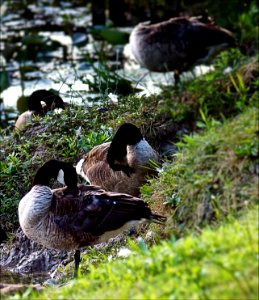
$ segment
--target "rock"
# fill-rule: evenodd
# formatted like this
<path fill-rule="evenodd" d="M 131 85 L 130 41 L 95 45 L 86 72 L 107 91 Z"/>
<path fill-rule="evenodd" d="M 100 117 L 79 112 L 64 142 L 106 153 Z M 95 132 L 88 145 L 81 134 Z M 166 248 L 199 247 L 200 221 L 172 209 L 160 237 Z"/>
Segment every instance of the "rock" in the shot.
<path fill-rule="evenodd" d="M 7 270 L 15 274 L 25 275 L 29 275 L 35 283 L 35 278 L 38 283 L 46 283 L 46 284 L 61 280 L 66 275 L 64 272 L 64 267 L 74 259 L 74 251 L 59 251 L 47 249 L 28 239 L 24 234 L 20 227 L 16 232 L 13 240 L 8 243 L 6 243 L 0 247 L 0 265 L 3 270 Z M 115 245 L 125 240 L 125 236 L 122 234 L 115 238 L 111 239 L 106 243 L 102 243 L 94 246 L 95 249 L 101 251 L 108 247 Z M 88 250 L 87 246 L 82 252 L 82 254 L 86 254 Z"/>
<path fill-rule="evenodd" d="M 49 277 L 49 273 L 53 272 L 60 263 L 62 261 L 68 259 L 68 261 L 73 260 L 73 253 L 65 251 L 57 251 L 44 248 L 36 243 L 30 240 L 25 236 L 20 228 L 16 232 L 12 244 L 6 243 L 0 250 L 0 266 L 12 272 L 26 275 L 27 274 L 37 274 L 42 278 L 46 279 L 46 277 Z"/>
<path fill-rule="evenodd" d="M 0 227 L 0 244 L 6 240 L 7 240 L 8 237 L 7 236 L 6 232 L 2 229 L 1 224 Z"/>
<path fill-rule="evenodd" d="M 205 221 L 209 221 L 212 220 L 215 215 L 215 212 L 211 202 L 207 197 L 204 197 L 203 201 L 197 207 L 197 219 L 199 224 L 200 224 Z"/>

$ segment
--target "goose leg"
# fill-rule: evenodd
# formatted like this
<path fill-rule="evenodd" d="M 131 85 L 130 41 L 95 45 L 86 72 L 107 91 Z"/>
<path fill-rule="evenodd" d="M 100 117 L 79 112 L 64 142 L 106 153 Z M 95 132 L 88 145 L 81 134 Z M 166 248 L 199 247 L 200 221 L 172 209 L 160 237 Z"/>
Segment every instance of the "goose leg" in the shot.
<path fill-rule="evenodd" d="M 78 276 L 78 272 L 80 260 L 80 250 L 76 250 L 74 255 L 75 269 L 74 274 L 74 278 L 77 278 Z"/>
<path fill-rule="evenodd" d="M 180 82 L 180 72 L 178 70 L 174 70 L 174 78 L 175 86 L 178 86 Z"/>

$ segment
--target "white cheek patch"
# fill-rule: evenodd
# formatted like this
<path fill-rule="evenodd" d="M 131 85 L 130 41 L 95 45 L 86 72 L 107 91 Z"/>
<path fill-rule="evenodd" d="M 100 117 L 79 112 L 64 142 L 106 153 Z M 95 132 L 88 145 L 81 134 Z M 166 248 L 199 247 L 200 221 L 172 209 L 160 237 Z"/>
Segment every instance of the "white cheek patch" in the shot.
<path fill-rule="evenodd" d="M 83 167 L 84 159 L 82 159 L 77 163 L 76 168 L 76 170 L 77 174 L 84 178 L 90 185 L 91 183 L 85 172 L 83 171 Z"/>
<path fill-rule="evenodd" d="M 65 185 L 64 176 L 64 171 L 61 169 L 60 169 L 58 174 L 57 179 L 61 184 Z"/>
<path fill-rule="evenodd" d="M 81 160 L 77 163 L 76 168 L 76 170 L 77 174 L 82 176 L 83 178 L 84 175 L 82 170 L 82 166 L 84 162 L 84 159 L 79 159 Z"/>

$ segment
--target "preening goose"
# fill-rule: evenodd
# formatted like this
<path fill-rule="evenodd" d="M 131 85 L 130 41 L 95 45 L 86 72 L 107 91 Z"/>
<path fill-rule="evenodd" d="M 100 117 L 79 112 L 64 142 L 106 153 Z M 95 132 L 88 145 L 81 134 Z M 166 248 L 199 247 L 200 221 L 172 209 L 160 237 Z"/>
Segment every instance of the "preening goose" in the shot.
<path fill-rule="evenodd" d="M 156 172 L 148 166 L 151 161 L 157 162 L 159 161 L 159 157 L 157 153 L 149 144 L 145 139 L 138 128 L 134 125 L 130 123 L 125 123 L 119 127 L 111 142 L 104 143 L 95 147 L 82 158 L 78 163 L 76 167 L 77 173 L 86 179 L 91 184 L 97 185 L 108 191 L 112 191 L 116 192 L 125 193 L 135 196 L 139 196 L 139 187 L 145 182 L 147 175 Z"/>
<path fill-rule="evenodd" d="M 25 126 L 27 124 L 31 121 L 33 115 L 37 115 L 41 116 L 45 115 L 48 111 L 58 108 L 64 109 L 65 105 L 61 97 L 49 91 L 42 89 L 40 90 L 35 91 L 29 96 L 28 101 L 28 110 L 22 113 L 18 118 L 15 124 L 15 128 L 22 130 Z M 45 102 L 46 106 L 42 106 L 41 101 Z"/>
<path fill-rule="evenodd" d="M 80 260 L 80 247 L 94 245 L 105 241 L 128 229 L 134 224 L 145 221 L 152 221 L 161 224 L 165 222 L 166 218 L 152 213 L 150 209 L 146 203 L 140 199 L 125 194 L 106 192 L 97 186 L 89 186 L 77 184 L 77 174 L 75 169 L 71 164 L 55 160 L 50 160 L 43 165 L 37 172 L 34 178 L 33 185 L 31 189 L 21 200 L 18 207 L 19 223 L 24 233 L 29 239 L 33 240 L 47 248 L 61 250 L 76 250 L 74 258 L 75 262 L 75 274 L 76 276 Z M 66 187 L 51 190 L 49 186 L 50 179 L 60 177 L 62 173 Z"/>
<path fill-rule="evenodd" d="M 130 46 L 133 54 L 138 63 L 151 71 L 160 72 L 175 71 L 176 80 L 179 80 L 179 73 L 187 70 L 196 65 L 210 63 L 212 59 L 222 50 L 235 46 L 235 41 L 231 33 L 225 29 L 215 25 L 211 18 L 206 15 L 201 17 L 176 17 L 160 23 L 147 25 L 145 24 L 138 24 L 133 30 L 130 36 Z"/>

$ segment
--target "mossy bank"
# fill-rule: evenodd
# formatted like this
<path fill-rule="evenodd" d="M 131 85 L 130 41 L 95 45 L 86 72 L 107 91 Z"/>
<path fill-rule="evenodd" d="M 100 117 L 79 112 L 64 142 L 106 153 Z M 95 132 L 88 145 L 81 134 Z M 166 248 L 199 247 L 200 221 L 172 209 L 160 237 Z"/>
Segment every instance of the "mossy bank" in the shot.
<path fill-rule="evenodd" d="M 83 153 L 98 144 L 110 140 L 118 125 L 128 120 L 139 126 L 154 148 L 161 152 L 163 142 L 174 144 L 174 155 L 164 155 L 164 164 L 158 167 L 160 171 L 158 177 L 150 180 L 141 189 L 142 197 L 149 202 L 153 210 L 169 217 L 166 227 L 150 227 L 156 233 L 153 243 L 159 243 L 153 246 L 142 243 L 127 242 L 133 254 L 126 260 L 119 260 L 108 262 L 105 256 L 94 266 L 88 264 L 86 260 L 82 262 L 82 278 L 72 282 L 66 287 L 58 289 L 48 289 L 42 294 L 33 294 L 29 291 L 15 298 L 49 299 L 88 299 L 99 298 L 126 299 L 155 299 L 159 298 L 186 299 L 217 299 L 220 295 L 222 299 L 256 299 L 258 277 L 256 263 L 257 228 L 255 223 L 258 216 L 256 209 L 257 198 L 258 160 L 258 102 L 258 63 L 256 59 L 244 57 L 237 51 L 223 52 L 217 61 L 215 71 L 191 81 L 186 81 L 176 88 L 164 88 L 160 95 L 148 97 L 140 97 L 132 96 L 119 99 L 118 105 L 103 103 L 89 107 L 70 107 L 60 114 L 51 114 L 41 119 L 35 118 L 23 133 L 14 133 L 11 128 L 1 132 L 1 171 L 2 217 L 5 228 L 9 232 L 17 228 L 17 206 L 20 199 L 28 190 L 36 170 L 42 163 L 51 158 L 56 158 L 76 163 Z M 231 67 L 231 71 L 226 72 L 226 67 Z"/>

